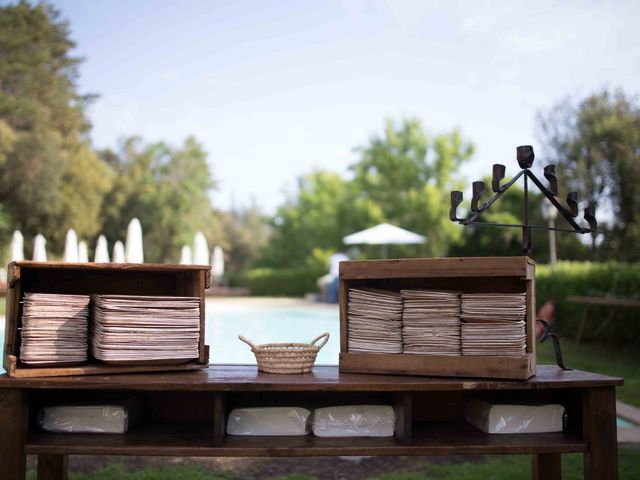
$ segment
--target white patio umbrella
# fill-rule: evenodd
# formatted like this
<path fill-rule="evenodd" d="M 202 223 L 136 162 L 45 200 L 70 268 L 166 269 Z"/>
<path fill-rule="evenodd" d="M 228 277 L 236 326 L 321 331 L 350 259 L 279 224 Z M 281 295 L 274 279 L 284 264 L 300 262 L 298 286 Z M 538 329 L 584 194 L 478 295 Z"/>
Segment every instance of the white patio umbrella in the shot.
<path fill-rule="evenodd" d="M 383 223 L 373 227 L 348 235 L 343 238 L 343 242 L 347 245 L 360 245 L 364 244 L 371 245 L 382 245 L 382 257 L 386 259 L 388 250 L 388 245 L 395 244 L 422 244 L 426 242 L 426 237 L 395 226 L 387 223 Z"/>

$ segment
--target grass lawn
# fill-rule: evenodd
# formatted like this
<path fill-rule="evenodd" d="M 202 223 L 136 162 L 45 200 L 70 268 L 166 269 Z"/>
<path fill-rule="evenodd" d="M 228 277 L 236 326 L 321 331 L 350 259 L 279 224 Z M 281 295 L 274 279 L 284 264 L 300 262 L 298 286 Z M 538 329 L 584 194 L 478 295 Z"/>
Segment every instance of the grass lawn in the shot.
<path fill-rule="evenodd" d="M 514 480 L 530 478 L 531 461 L 529 455 L 511 455 L 513 456 L 488 457 L 484 462 L 462 463 L 450 465 L 438 465 L 425 463 L 409 472 L 399 472 L 370 478 L 367 480 L 425 480 L 429 479 L 448 480 Z M 125 469 L 119 465 L 113 465 L 99 470 L 91 474 L 70 474 L 70 480 L 246 480 L 246 477 L 238 476 L 232 473 L 207 471 L 204 467 L 190 465 L 174 465 L 163 467 L 149 467 L 131 470 Z M 640 467 L 640 451 L 632 450 L 620 450 L 619 461 L 620 480 L 637 480 Z M 563 478 L 569 480 L 583 478 L 582 455 L 578 454 L 563 454 L 562 470 Z M 315 480 L 315 476 L 293 473 L 289 475 L 276 477 L 265 477 L 265 480 Z M 35 472 L 30 472 L 28 476 L 29 480 L 36 480 Z"/>
<path fill-rule="evenodd" d="M 617 398 L 627 403 L 640 407 L 640 356 L 637 351 L 625 349 L 619 347 L 613 348 L 582 343 L 577 350 L 574 342 L 567 339 L 561 339 L 561 344 L 564 361 L 567 367 L 620 377 L 624 377 L 624 386 L 617 389 Z M 536 345 L 537 350 L 538 364 L 556 364 L 551 340 L 547 340 L 545 343 Z"/>

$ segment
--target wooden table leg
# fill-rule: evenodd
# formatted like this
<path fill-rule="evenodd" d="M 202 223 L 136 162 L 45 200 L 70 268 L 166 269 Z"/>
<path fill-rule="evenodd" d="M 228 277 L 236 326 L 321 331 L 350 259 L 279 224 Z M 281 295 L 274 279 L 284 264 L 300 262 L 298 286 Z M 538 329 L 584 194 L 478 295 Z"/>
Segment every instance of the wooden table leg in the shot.
<path fill-rule="evenodd" d="M 23 452 L 27 426 L 27 405 L 25 392 L 17 389 L 0 389 L 0 477 L 5 480 L 24 480 L 26 475 L 26 456 Z"/>
<path fill-rule="evenodd" d="M 68 455 L 44 455 L 40 454 L 38 457 L 38 461 L 37 480 L 68 480 Z"/>
<path fill-rule="evenodd" d="M 575 342 L 576 342 L 576 351 L 578 350 L 580 345 L 587 318 L 589 308 L 586 305 L 583 310 L 583 315 L 582 315 L 577 334 Z"/>
<path fill-rule="evenodd" d="M 532 455 L 532 480 L 561 480 L 561 454 L 557 453 L 549 453 L 547 454 L 536 454 Z"/>
<path fill-rule="evenodd" d="M 590 450 L 584 454 L 584 478 L 590 480 L 616 480 L 618 476 L 618 460 L 616 414 L 615 387 L 601 387 L 597 388 L 586 389 L 583 394 L 583 434 Z"/>

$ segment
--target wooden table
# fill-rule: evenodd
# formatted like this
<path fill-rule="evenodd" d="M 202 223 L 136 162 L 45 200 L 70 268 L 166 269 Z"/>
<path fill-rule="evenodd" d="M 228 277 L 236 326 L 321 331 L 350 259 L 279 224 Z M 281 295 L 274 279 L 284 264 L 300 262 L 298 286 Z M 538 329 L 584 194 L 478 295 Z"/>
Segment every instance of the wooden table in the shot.
<path fill-rule="evenodd" d="M 617 478 L 615 387 L 624 384 L 622 379 L 578 371 L 563 371 L 555 367 L 540 365 L 537 376 L 525 381 L 395 376 L 338 373 L 337 367 L 316 367 L 313 373 L 304 375 L 259 374 L 253 366 L 212 366 L 201 371 L 148 374 L 46 378 L 10 378 L 0 375 L 0 453 L 1 477 L 6 480 L 25 479 L 26 454 L 38 454 L 38 479 L 61 479 L 67 476 L 67 455 L 267 456 L 532 454 L 532 477 L 546 480 L 560 478 L 561 453 L 584 453 L 585 478 L 609 480 Z M 337 405 L 353 402 L 361 403 L 382 402 L 395 405 L 397 421 L 395 438 L 348 438 L 286 437 L 233 437 L 225 435 L 225 417 L 231 407 L 253 405 Z M 41 406 L 57 402 L 103 400 L 110 394 L 135 394 L 145 399 L 146 422 L 121 435 L 79 434 L 56 434 L 40 431 L 36 423 L 36 413 Z M 491 400 L 551 402 L 564 405 L 568 413 L 568 425 L 563 433 L 507 435 L 488 435 L 465 423 L 463 419 L 464 400 L 472 396 Z"/>
<path fill-rule="evenodd" d="M 607 307 L 607 312 L 606 317 L 602 318 L 594 334 L 597 337 L 612 321 L 618 308 L 624 307 L 629 308 L 640 308 L 640 301 L 638 300 L 627 298 L 606 297 L 578 296 L 573 295 L 567 297 L 566 300 L 569 303 L 575 303 L 583 306 L 583 311 L 576 338 L 576 349 L 579 348 L 586 323 L 590 306 Z"/>

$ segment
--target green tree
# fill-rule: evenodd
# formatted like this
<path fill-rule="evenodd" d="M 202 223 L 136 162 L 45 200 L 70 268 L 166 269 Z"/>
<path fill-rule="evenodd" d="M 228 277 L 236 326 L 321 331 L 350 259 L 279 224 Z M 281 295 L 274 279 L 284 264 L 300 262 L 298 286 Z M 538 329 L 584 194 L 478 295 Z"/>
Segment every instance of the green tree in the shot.
<path fill-rule="evenodd" d="M 84 108 L 92 96 L 78 94 L 76 83 L 80 59 L 70 56 L 74 43 L 70 40 L 68 23 L 59 19 L 59 13 L 45 2 L 32 7 L 26 0 L 14 5 L 0 7 L 0 203 L 11 227 L 21 229 L 27 239 L 39 232 L 46 235 L 54 249 L 61 248 L 66 230 L 74 226 L 81 237 L 90 237 L 96 234 L 99 227 L 97 220 L 102 195 L 109 186 L 109 178 L 102 163 L 92 150 L 86 137 L 89 127 Z"/>
<path fill-rule="evenodd" d="M 371 200 L 363 198 L 355 183 L 341 178 L 338 174 L 325 171 L 316 171 L 298 179 L 297 189 L 279 209 L 271 223 L 272 233 L 269 243 L 261 253 L 258 265 L 273 267 L 299 267 L 309 258 L 313 256 L 314 248 L 334 251 L 344 248 L 342 239 L 345 235 L 383 221 L 383 215 L 379 206 Z"/>
<path fill-rule="evenodd" d="M 133 137 L 124 141 L 119 152 L 108 151 L 102 152 L 102 158 L 110 167 L 114 180 L 111 190 L 106 194 L 101 216 L 107 238 L 112 241 L 125 238 L 127 226 L 132 217 L 137 217 L 141 221 L 144 235 L 145 260 L 155 262 L 178 261 L 182 244 L 191 245 L 196 231 L 202 231 L 211 243 L 213 232 L 217 232 L 219 221 L 211 205 L 210 194 L 216 185 L 210 174 L 206 153 L 194 138 L 187 138 L 179 149 L 161 142 L 144 145 L 139 138 Z"/>
<path fill-rule="evenodd" d="M 214 236 L 215 243 L 222 246 L 228 259 L 225 265 L 225 270 L 236 273 L 247 270 L 255 260 L 262 248 L 264 248 L 269 237 L 270 231 L 267 217 L 254 202 L 245 207 L 233 207 L 227 212 L 218 212 L 221 222 L 221 228 L 219 234 Z"/>
<path fill-rule="evenodd" d="M 640 157 L 640 105 L 637 98 L 628 97 L 621 89 L 614 92 L 605 90 L 576 102 L 566 99 L 547 112 L 538 115 L 537 121 L 545 152 L 550 161 L 558 165 L 559 179 L 566 191 L 577 190 L 582 199 L 597 206 L 599 210 L 599 230 L 604 235 L 600 249 L 593 241 L 593 249 L 600 257 L 622 259 L 631 261 L 640 259 L 640 252 L 637 247 L 640 240 Z"/>
<path fill-rule="evenodd" d="M 473 152 L 473 146 L 463 138 L 459 130 L 431 136 L 425 132 L 418 119 L 404 119 L 398 126 L 391 121 L 387 121 L 383 135 L 371 137 L 368 145 L 358 148 L 362 158 L 352 168 L 355 183 L 364 198 L 372 202 L 380 208 L 383 218 L 388 222 L 427 236 L 427 242 L 420 253 L 432 256 L 446 255 L 450 245 L 460 237 L 462 231 L 448 219 L 449 201 L 449 191 L 457 187 L 456 174 L 461 164 L 470 158 Z"/>

